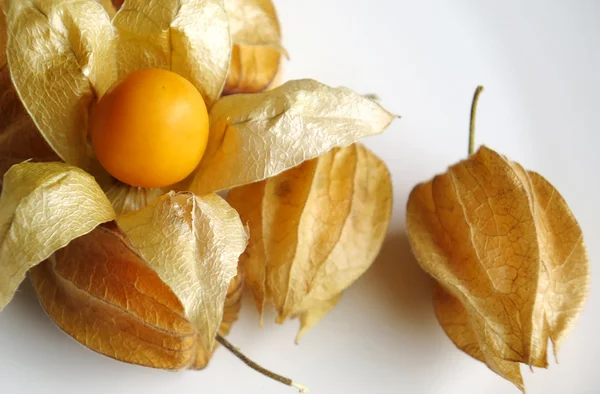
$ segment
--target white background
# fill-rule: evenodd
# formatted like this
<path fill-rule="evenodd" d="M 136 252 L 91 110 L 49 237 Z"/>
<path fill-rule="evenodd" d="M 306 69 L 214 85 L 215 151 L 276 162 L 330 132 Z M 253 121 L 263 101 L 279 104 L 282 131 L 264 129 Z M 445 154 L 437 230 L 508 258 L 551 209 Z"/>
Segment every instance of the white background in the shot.
<path fill-rule="evenodd" d="M 365 142 L 387 162 L 393 174 L 395 198 L 392 225 L 381 255 L 372 268 L 347 291 L 340 304 L 296 346 L 293 342 L 297 327 L 296 320 L 281 326 L 268 322 L 262 330 L 251 298 L 246 296 L 241 318 L 229 338 L 255 360 L 309 386 L 313 393 L 518 393 L 517 389 L 454 347 L 435 321 L 430 298 L 430 282 L 411 255 L 404 230 L 405 206 L 410 188 L 466 156 L 469 107 L 474 89 L 478 83 L 487 87 L 480 101 L 476 143 L 487 145 L 545 176 L 563 194 L 582 226 L 592 262 L 592 290 L 583 315 L 559 355 L 560 366 L 552 362 L 548 371 L 522 369 L 529 393 L 600 393 L 598 354 L 600 350 L 600 271 L 596 262 L 600 259 L 600 210 L 598 201 L 600 190 L 600 117 L 600 1 L 440 1 L 278 0 L 278 8 L 291 61 L 286 64 L 286 78 L 311 77 L 332 85 L 346 85 L 362 93 L 378 93 L 387 108 L 403 116 L 386 133 Z M 294 393 L 292 389 L 270 381 L 250 370 L 226 351 L 219 350 L 206 371 L 171 373 L 123 364 L 91 352 L 61 333 L 42 312 L 28 284 L 0 316 L 0 393 L 114 393 L 143 394 Z"/>

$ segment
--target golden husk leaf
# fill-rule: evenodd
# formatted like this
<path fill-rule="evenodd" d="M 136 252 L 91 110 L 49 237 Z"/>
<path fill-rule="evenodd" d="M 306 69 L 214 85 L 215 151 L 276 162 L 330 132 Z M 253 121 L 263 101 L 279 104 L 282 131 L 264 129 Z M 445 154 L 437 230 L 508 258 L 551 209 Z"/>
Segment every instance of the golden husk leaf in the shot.
<path fill-rule="evenodd" d="M 270 0 L 224 0 L 225 9 L 228 16 L 232 42 L 239 45 L 260 46 L 270 46 L 282 51 L 280 33 L 273 4 Z"/>
<path fill-rule="evenodd" d="M 144 261 L 128 241 L 125 235 L 113 224 L 99 226 L 90 233 L 74 240 L 48 260 L 30 271 L 30 276 L 43 308 L 62 330 L 85 346 L 97 352 L 124 362 L 162 369 L 175 370 L 187 368 L 200 369 L 206 366 L 214 350 L 207 352 L 201 344 L 199 334 L 185 316 L 182 304 L 172 291 Z M 224 317 L 219 330 L 220 335 L 226 335 L 239 313 L 243 281 L 240 273 L 231 281 L 224 306 Z"/>
<path fill-rule="evenodd" d="M 313 159 L 335 147 L 347 146 L 364 137 L 380 133 L 396 118 L 378 104 L 346 88 L 332 88 L 312 80 L 299 80 L 289 82 L 269 92 L 253 94 L 242 94 L 224 97 L 210 111 L 210 134 L 205 154 L 192 179 L 189 189 L 199 195 L 255 182 L 274 176 L 307 160 Z"/>
<path fill-rule="evenodd" d="M 280 29 L 276 14 L 275 8 L 270 0 L 225 0 L 225 7 L 229 17 L 233 45 L 231 61 L 228 77 L 224 90 L 224 94 L 244 93 L 254 93 L 263 91 L 274 85 L 280 72 L 281 55 L 285 52 L 281 45 Z"/>
<path fill-rule="evenodd" d="M 450 168 L 446 173 L 414 188 L 410 196 L 407 209 L 407 230 L 413 251 L 420 265 L 439 282 L 435 294 L 436 314 L 445 331 L 457 346 L 524 390 L 519 363 L 546 368 L 548 339 L 552 341 L 556 353 L 581 311 L 589 290 L 589 264 L 581 230 L 567 204 L 553 186 L 536 173 L 524 170 L 518 163 L 512 162 L 490 149 L 483 147 L 476 154 Z"/>
<path fill-rule="evenodd" d="M 7 54 L 13 82 L 25 107 L 44 137 L 59 156 L 68 163 L 86 168 L 89 160 L 87 134 L 88 110 L 96 95 L 101 96 L 115 80 L 116 71 L 113 65 L 114 52 L 111 48 L 114 32 L 107 14 L 101 5 L 92 1 L 76 1 L 7 0 L 8 37 Z"/>
<path fill-rule="evenodd" d="M 19 99 L 11 81 L 8 67 L 5 62 L 4 67 L 0 67 L 0 176 L 1 178 L 11 166 L 28 160 L 37 161 L 61 161 L 43 138 Z M 3 29 L 0 25 L 0 36 Z M 0 177 L 0 186 L 3 184 Z M 2 13 L 0 11 L 0 22 Z"/>
<path fill-rule="evenodd" d="M 114 219 L 115 215 L 110 203 L 92 176 L 77 168 L 61 163 L 31 163 L 27 162 L 13 166 L 5 175 L 2 193 L 0 197 L 0 281 L 0 311 L 8 304 L 29 269 L 47 259 L 52 253 L 68 244 L 72 240 L 91 231 L 100 224 Z"/>
<path fill-rule="evenodd" d="M 483 351 L 479 343 L 476 332 L 470 327 L 469 314 L 461 302 L 449 292 L 445 290 L 442 286 L 437 283 L 434 286 L 434 306 L 436 315 L 445 332 L 457 347 L 476 359 L 483 362 L 493 371 L 515 384 L 520 390 L 524 391 L 525 389 L 522 377 L 520 371 L 519 363 L 512 361 L 508 361 Z"/>
<path fill-rule="evenodd" d="M 204 349 L 208 351 L 214 347 L 214 341 L 223 316 L 223 306 L 229 285 L 237 272 L 238 259 L 246 247 L 248 237 L 237 212 L 232 208 L 218 195 L 212 194 L 199 197 L 189 193 L 175 193 L 171 192 L 155 200 L 143 209 L 117 217 L 117 222 L 139 254 L 157 274 L 160 279 L 170 287 L 182 303 L 187 319 L 191 321 L 197 331 Z"/>
<path fill-rule="evenodd" d="M 117 57 L 120 79 L 132 72 L 144 68 L 163 68 L 177 73 L 193 83 L 203 96 L 209 109 L 220 96 L 227 77 L 231 54 L 231 41 L 228 18 L 221 0 L 126 0 L 112 21 L 117 31 Z"/>
<path fill-rule="evenodd" d="M 278 313 L 278 322 L 283 322 L 286 318 L 300 316 L 301 328 L 298 338 L 328 312 L 335 304 L 343 291 L 369 267 L 377 255 L 384 239 L 390 219 L 392 206 L 392 188 L 389 172 L 382 161 L 361 145 L 355 144 L 345 148 L 336 148 L 325 154 L 269 179 L 232 190 L 228 199 L 250 229 L 250 242 L 240 261 L 246 276 L 246 283 L 253 292 L 258 309 L 262 313 L 266 302 L 273 303 Z"/>
<path fill-rule="evenodd" d="M 231 63 L 227 80 L 223 93 L 227 95 L 241 93 L 256 93 L 264 91 L 277 86 L 281 76 L 281 53 L 271 47 L 251 46 L 244 46 L 234 45 L 232 51 Z"/>

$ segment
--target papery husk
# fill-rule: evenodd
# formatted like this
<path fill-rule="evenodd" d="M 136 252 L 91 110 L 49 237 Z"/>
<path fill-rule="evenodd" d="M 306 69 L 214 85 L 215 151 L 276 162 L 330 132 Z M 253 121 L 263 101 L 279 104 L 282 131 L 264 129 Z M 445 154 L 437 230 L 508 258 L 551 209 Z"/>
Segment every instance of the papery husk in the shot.
<path fill-rule="evenodd" d="M 71 241 L 92 231 L 99 225 L 115 219 L 115 213 L 110 203 L 93 177 L 80 169 L 63 163 L 40 163 L 24 162 L 11 167 L 4 176 L 2 193 L 0 197 L 0 311 L 10 302 L 21 283 L 25 278 L 28 270 L 43 262 L 56 251 L 64 247 Z"/>
<path fill-rule="evenodd" d="M 237 42 L 234 35 L 230 68 L 224 91 L 224 95 L 239 93 L 254 93 L 263 91 L 277 86 L 281 76 L 283 51 L 274 44 L 265 42 L 261 45 L 251 45 L 247 43 Z M 276 32 L 280 35 L 280 27 L 275 8 L 270 0 L 244 0 L 244 3 L 251 4 L 263 12 Z M 238 6 L 239 0 L 227 0 L 225 4 L 232 3 L 227 8 L 230 15 Z M 250 26 L 257 25 L 265 25 L 265 20 L 261 19 L 256 21 L 248 18 L 247 22 Z M 279 47 L 282 42 L 278 41 Z"/>
<path fill-rule="evenodd" d="M 283 69 L 281 53 L 277 50 L 270 47 L 258 47 L 234 45 L 232 51 L 231 64 L 226 84 L 224 88 L 223 94 L 228 95 L 240 93 L 257 93 L 277 87 L 280 83 Z"/>
<path fill-rule="evenodd" d="M 279 323 L 290 317 L 300 317 L 301 328 L 297 339 L 322 318 L 338 301 L 343 291 L 365 272 L 375 259 L 385 237 L 392 210 L 392 187 L 389 173 L 384 163 L 362 145 L 356 144 L 346 148 L 337 148 L 316 159 L 305 162 L 299 166 L 267 180 L 231 190 L 228 200 L 250 229 L 250 243 L 240 262 L 246 275 L 247 285 L 252 291 L 261 316 L 266 304 L 271 303 L 276 307 Z"/>
<path fill-rule="evenodd" d="M 347 147 L 365 137 L 382 133 L 397 117 L 377 103 L 345 87 L 330 87 L 313 80 L 293 80 L 267 92 L 252 94 L 241 94 L 223 97 L 209 112 L 210 130 L 208 144 L 203 158 L 195 172 L 191 174 L 188 190 L 200 195 L 210 192 L 228 189 L 263 180 L 281 173 L 308 160 L 316 158 L 337 147 Z"/>
<path fill-rule="evenodd" d="M 581 230 L 573 214 L 557 190 L 539 174 L 524 170 L 522 166 L 483 146 L 477 153 L 450 168 L 446 173 L 414 188 L 409 198 L 407 210 L 407 230 L 413 251 L 419 263 L 437 282 L 434 300 L 437 316 L 446 333 L 459 348 L 479 360 L 524 391 L 519 363 L 546 368 L 548 340 L 553 342 L 555 355 L 581 312 L 589 291 L 589 262 Z"/>
<path fill-rule="evenodd" d="M 202 369 L 207 365 L 215 349 L 208 352 L 204 350 L 198 333 L 186 318 L 182 304 L 171 290 L 145 262 L 114 223 L 98 227 L 92 232 L 73 241 L 47 261 L 30 271 L 30 276 L 41 303 L 48 314 L 63 331 L 88 348 L 109 357 L 125 362 L 150 367 L 170 370 L 189 369 Z M 233 323 L 237 320 L 240 307 L 243 283 L 240 271 L 231 282 L 224 305 L 223 319 L 218 334 L 227 335 Z"/>
<path fill-rule="evenodd" d="M 209 109 L 220 96 L 226 80 L 231 58 L 231 39 L 228 20 L 222 0 L 126 0 L 111 22 L 117 31 L 116 42 L 116 52 L 115 56 L 120 79 L 137 70 L 144 68 L 161 68 L 175 72 L 190 81 L 202 95 Z"/>
<path fill-rule="evenodd" d="M 0 189 L 2 184 L 2 176 L 11 166 L 27 160 L 42 162 L 60 161 L 60 159 L 43 138 L 19 99 L 11 80 L 8 66 L 5 62 L 0 68 L 0 184 Z M 2 34 L 2 19 L 0 15 L 0 37 Z M 1 56 L 6 53 L 3 50 L 0 54 L 0 65 L 2 60 Z M 0 42 L 0 50 L 2 45 Z"/>
<path fill-rule="evenodd" d="M 276 45 L 265 43 L 253 44 L 237 42 L 234 35 L 229 72 L 223 92 L 224 95 L 239 93 L 252 93 L 259 92 L 278 86 L 282 73 L 282 50 L 277 48 L 281 46 L 279 39 Z M 270 25 L 280 34 L 280 27 L 275 8 L 270 0 L 245 0 L 246 3 L 254 5 L 270 17 Z M 116 11 L 122 6 L 124 0 L 95 0 L 103 5 L 111 18 L 115 15 Z M 248 25 L 264 25 L 265 20 L 261 18 L 260 20 L 247 19 Z M 235 9 L 238 0 L 225 2 L 230 4 L 226 9 Z"/>
<path fill-rule="evenodd" d="M 6 49 L 8 34 L 5 16 L 3 9 L 5 0 L 0 0 L 0 123 L 0 191 L 2 186 L 3 176 L 11 166 L 27 160 L 34 161 L 61 161 L 58 156 L 47 143 L 39 132 L 32 119 L 23 106 L 13 85 L 7 61 L 7 53 Z"/>
<path fill-rule="evenodd" d="M 140 255 L 180 300 L 184 308 L 186 318 L 191 321 L 198 332 L 204 348 L 208 351 L 213 348 L 216 335 L 221 323 L 223 314 L 222 306 L 226 298 L 228 288 L 237 271 L 239 257 L 246 248 L 248 236 L 237 212 L 219 196 L 215 194 L 196 196 L 190 193 L 179 193 L 169 192 L 142 209 L 117 217 L 116 221 Z"/>
<path fill-rule="evenodd" d="M 112 178 L 106 182 L 104 190 L 116 213 L 119 215 L 125 214 L 139 210 L 143 208 L 156 199 L 165 194 L 164 189 L 154 188 L 142 188 L 125 184 L 113 178 Z"/>
<path fill-rule="evenodd" d="M 96 164 L 87 135 L 90 109 L 114 83 L 135 71 L 146 68 L 161 68 L 176 72 L 191 82 L 203 96 L 209 108 L 220 96 L 227 77 L 231 55 L 231 39 L 228 26 L 228 17 L 220 0 L 142 0 L 128 0 L 124 2 L 125 12 L 118 12 L 111 18 L 112 11 L 109 4 L 102 5 L 94 1 L 51 1 L 37 2 L 10 0 L 6 3 L 8 36 L 7 45 L 7 60 L 11 70 L 11 78 L 22 102 L 42 135 L 62 160 L 91 172 Z"/>
<path fill-rule="evenodd" d="M 116 81 L 117 75 L 114 59 L 115 49 L 115 31 L 106 12 L 101 5 L 93 1 L 32 1 L 9 0 L 5 2 L 8 30 L 7 57 L 13 83 L 25 108 L 48 143 L 65 162 L 87 169 L 91 160 L 87 135 L 88 111 L 95 99 L 100 97 Z"/>

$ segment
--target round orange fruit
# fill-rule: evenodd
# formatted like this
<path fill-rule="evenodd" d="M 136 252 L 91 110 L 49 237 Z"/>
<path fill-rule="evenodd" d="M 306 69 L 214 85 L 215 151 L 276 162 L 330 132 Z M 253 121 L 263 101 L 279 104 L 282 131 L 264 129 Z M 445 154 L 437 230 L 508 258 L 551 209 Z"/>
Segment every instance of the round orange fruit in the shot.
<path fill-rule="evenodd" d="M 144 69 L 132 73 L 111 87 L 107 93 L 102 97 L 92 112 L 90 122 L 90 131 L 93 148 L 100 163 L 112 176 L 125 183 L 140 187 L 164 187 L 178 182 L 186 178 L 198 165 L 206 149 L 209 130 L 209 123 L 206 105 L 200 93 L 188 80 L 170 71 L 159 69 Z"/>

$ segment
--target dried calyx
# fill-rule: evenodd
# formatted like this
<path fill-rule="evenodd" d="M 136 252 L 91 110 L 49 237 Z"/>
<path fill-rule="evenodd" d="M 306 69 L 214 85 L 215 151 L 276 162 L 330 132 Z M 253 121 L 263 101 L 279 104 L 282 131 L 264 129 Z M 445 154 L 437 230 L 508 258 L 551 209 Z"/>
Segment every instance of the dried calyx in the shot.
<path fill-rule="evenodd" d="M 527 170 L 485 146 L 465 160 L 454 165 L 445 173 L 415 187 L 410 195 L 407 208 L 407 229 L 412 249 L 420 265 L 435 279 L 434 304 L 438 320 L 451 340 L 463 351 L 486 364 L 492 370 L 513 383 L 521 390 L 525 391 L 519 364 L 546 368 L 548 339 L 553 343 L 555 355 L 580 314 L 589 289 L 589 263 L 580 227 L 566 203 L 555 188 L 539 174 Z M 478 87 L 473 104 L 469 153 L 472 153 L 476 101 L 482 89 Z"/>
<path fill-rule="evenodd" d="M 277 321 L 281 323 L 290 317 L 300 317 L 301 325 L 297 340 L 331 310 L 339 300 L 343 291 L 368 269 L 377 255 L 385 237 L 391 214 L 392 202 L 392 187 L 389 173 L 384 163 L 360 143 L 344 148 L 336 148 L 326 154 L 262 182 L 251 184 L 231 191 L 228 200 L 249 227 L 251 236 L 248 247 L 239 260 L 246 274 L 246 282 L 252 291 L 261 316 L 266 304 L 273 303 L 278 313 Z"/>

